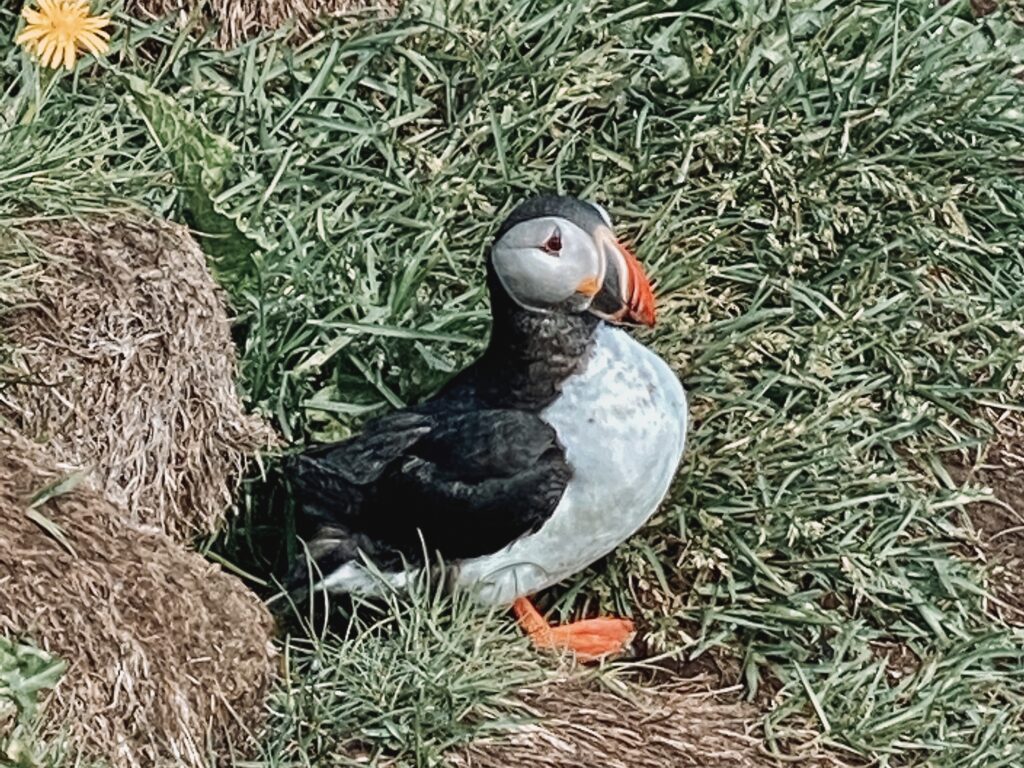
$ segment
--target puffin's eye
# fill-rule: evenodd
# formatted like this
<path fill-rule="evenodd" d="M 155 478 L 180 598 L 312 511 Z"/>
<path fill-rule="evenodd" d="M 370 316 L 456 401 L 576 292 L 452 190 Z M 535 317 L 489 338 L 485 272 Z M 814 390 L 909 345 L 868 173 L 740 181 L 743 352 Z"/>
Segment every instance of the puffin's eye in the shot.
<path fill-rule="evenodd" d="M 553 255 L 558 255 L 562 247 L 561 233 L 556 229 L 542 246 L 545 251 Z"/>

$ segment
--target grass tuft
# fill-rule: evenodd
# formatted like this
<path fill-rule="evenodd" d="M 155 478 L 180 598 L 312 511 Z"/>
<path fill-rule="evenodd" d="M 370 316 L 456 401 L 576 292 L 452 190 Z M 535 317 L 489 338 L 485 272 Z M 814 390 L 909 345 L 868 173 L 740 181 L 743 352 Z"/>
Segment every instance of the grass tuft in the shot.
<path fill-rule="evenodd" d="M 524 721 L 523 705 L 508 694 L 513 690 L 542 681 L 543 667 L 507 617 L 482 609 L 464 592 L 449 593 L 443 582 L 427 573 L 417 576 L 406 595 L 389 590 L 382 600 L 332 608 L 321 593 L 296 610 L 306 630 L 285 640 L 286 679 L 271 705 L 273 738 L 267 746 L 266 759 L 273 763 L 346 765 L 372 763 L 387 758 L 400 765 L 441 765 L 445 751 Z M 329 624 L 317 623 L 325 613 L 334 616 Z"/>
<path fill-rule="evenodd" d="M 67 669 L 64 662 L 28 644 L 0 637 L 0 761 L 14 768 L 32 768 L 43 765 L 57 765 L 60 758 L 59 744 L 43 744 L 37 737 L 36 730 L 41 695 L 55 686 Z"/>

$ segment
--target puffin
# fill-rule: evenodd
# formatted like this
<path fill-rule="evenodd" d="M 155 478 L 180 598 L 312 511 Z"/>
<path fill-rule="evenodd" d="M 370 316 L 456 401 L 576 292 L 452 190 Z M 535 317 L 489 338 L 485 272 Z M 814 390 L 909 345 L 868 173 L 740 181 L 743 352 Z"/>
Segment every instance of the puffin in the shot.
<path fill-rule="evenodd" d="M 629 326 L 654 326 L 655 302 L 650 282 L 637 258 L 617 239 L 609 213 L 598 204 L 567 196 L 541 195 L 522 201 L 498 228 L 485 259 L 492 322 L 489 340 L 482 355 L 424 402 L 369 420 L 360 434 L 340 442 L 314 446 L 292 455 L 285 467 L 305 535 L 306 556 L 292 570 L 291 585 L 365 597 L 404 586 L 429 557 L 439 556 L 446 565 L 448 583 L 471 591 L 484 604 L 510 607 L 536 647 L 570 653 L 587 662 L 626 650 L 635 632 L 630 619 L 604 616 L 552 626 L 529 598 L 590 565 L 635 533 L 660 508 L 684 453 L 688 418 L 686 392 L 670 365 L 628 333 Z"/>

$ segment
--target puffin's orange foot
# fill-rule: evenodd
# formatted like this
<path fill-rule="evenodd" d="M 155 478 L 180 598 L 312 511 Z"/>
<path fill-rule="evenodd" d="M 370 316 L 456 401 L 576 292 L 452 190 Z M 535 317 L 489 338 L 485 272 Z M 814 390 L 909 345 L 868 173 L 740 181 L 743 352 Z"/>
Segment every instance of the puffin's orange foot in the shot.
<path fill-rule="evenodd" d="M 607 617 L 601 617 L 572 623 L 551 628 L 546 638 L 533 637 L 535 645 L 541 648 L 570 649 L 580 661 L 594 661 L 609 655 L 624 652 L 635 633 L 633 622 L 626 619 Z"/>
<path fill-rule="evenodd" d="M 560 626 L 552 627 L 527 598 L 518 598 L 512 607 L 521 625 L 537 648 L 563 651 L 570 650 L 580 661 L 594 661 L 615 653 L 620 653 L 627 647 L 635 632 L 633 622 L 626 619 L 606 617 L 584 620 Z"/>

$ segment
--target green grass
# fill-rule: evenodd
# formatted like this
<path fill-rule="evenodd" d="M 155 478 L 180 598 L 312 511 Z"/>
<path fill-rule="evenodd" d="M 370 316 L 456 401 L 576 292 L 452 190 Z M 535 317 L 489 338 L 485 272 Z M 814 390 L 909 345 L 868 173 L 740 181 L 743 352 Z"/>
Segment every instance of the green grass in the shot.
<path fill-rule="evenodd" d="M 881 765 L 1017 766 L 1024 741 L 1024 637 L 984 613 L 982 572 L 960 557 L 962 505 L 977 489 L 960 489 L 944 467 L 957 457 L 977 458 L 990 433 L 981 408 L 1019 403 L 1024 388 L 1023 48 L 1013 9 L 974 20 L 966 2 L 413 3 L 394 24 L 350 23 L 294 49 L 279 34 L 224 54 L 159 23 L 131 33 L 136 43 L 110 59 L 110 68 L 61 81 L 42 108 L 42 125 L 102 115 L 104 151 L 89 174 L 146 170 L 146 185 L 110 187 L 174 218 L 195 221 L 214 212 L 238 225 L 255 250 L 206 238 L 237 313 L 244 391 L 289 440 L 331 439 L 349 434 L 367 416 L 426 396 L 482 347 L 488 316 L 481 274 L 485 244 L 502 216 L 521 196 L 546 188 L 598 199 L 609 210 L 658 283 L 660 327 L 643 337 L 677 368 L 691 394 L 694 422 L 684 470 L 657 520 L 607 560 L 548 596 L 563 615 L 600 606 L 633 614 L 643 621 L 652 650 L 737 659 L 749 693 L 774 704 L 765 717 L 769 748 L 784 751 L 799 726 L 814 725 L 821 744 Z M 316 722 L 362 724 L 367 747 L 432 760 L 453 731 L 435 720 L 409 724 L 409 677 L 380 684 L 395 692 L 399 736 L 375 730 L 372 701 L 338 707 L 340 678 L 363 653 L 393 660 L 390 640 L 326 638 L 309 649 L 297 643 L 291 704 L 318 713 Z M 188 180 L 187 159 L 158 149 L 161 127 L 149 128 L 119 75 L 129 70 L 154 86 L 235 147 L 222 178 L 174 186 L 174 172 Z M 251 564 L 249 549 L 267 536 L 259 497 L 245 499 L 245 513 L 224 549 Z M 282 708 L 277 753 L 299 761 L 307 746 Z M 467 673 L 451 656 L 428 657 L 436 678 L 455 688 Z M 918 663 L 897 677 L 886 648 L 908 648 Z M 32 210 L 52 208 L 54 195 L 35 185 Z M 195 183 L 213 196 L 209 211 L 196 203 Z M 17 71 L 17 56 L 6 48 L 5 72 Z M 410 644 L 403 659 L 416 660 L 423 646 Z"/>
<path fill-rule="evenodd" d="M 464 593 L 451 595 L 442 581 L 425 574 L 416 579 L 408 595 L 391 592 L 379 603 L 330 608 L 345 618 L 345 622 L 324 623 L 324 603 L 294 607 L 304 631 L 288 637 L 283 644 L 288 677 L 271 702 L 271 733 L 263 759 L 271 765 L 349 765 L 395 757 L 421 765 L 442 765 L 444 751 L 529 718 L 524 709 L 509 692 L 544 680 L 545 674 L 525 640 L 505 618 L 482 609 Z"/>
<path fill-rule="evenodd" d="M 27 644 L 0 637 L 0 764 L 14 768 L 32 768 L 45 762 L 60 760 L 59 744 L 41 744 L 34 731 L 41 695 L 54 687 L 67 666 L 61 661 Z"/>

